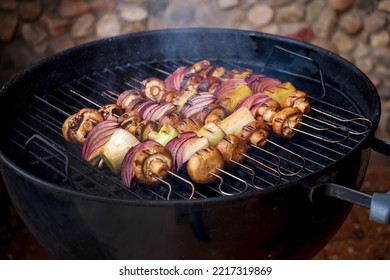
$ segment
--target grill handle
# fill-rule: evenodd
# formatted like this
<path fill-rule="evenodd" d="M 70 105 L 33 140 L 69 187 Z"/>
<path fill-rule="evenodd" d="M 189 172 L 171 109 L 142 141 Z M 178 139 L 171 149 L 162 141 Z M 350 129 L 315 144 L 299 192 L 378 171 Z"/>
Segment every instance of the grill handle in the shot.
<path fill-rule="evenodd" d="M 372 141 L 371 144 L 372 149 L 375 151 L 385 155 L 390 156 L 390 142 L 377 138 L 374 136 Z"/>
<path fill-rule="evenodd" d="M 67 155 L 65 150 L 48 139 L 38 134 L 34 134 L 27 140 L 24 146 L 25 156 L 26 160 L 31 152 L 30 149 L 31 146 L 34 142 L 43 150 L 47 148 L 51 149 L 55 151 L 61 156 L 64 158 L 65 162 L 64 161 L 65 167 L 65 174 L 69 182 L 74 186 L 75 186 L 71 176 L 70 175 L 70 161 L 68 155 Z M 46 146 L 42 146 L 38 144 L 39 141 L 45 145 Z"/>
<path fill-rule="evenodd" d="M 332 183 L 327 183 L 314 187 L 310 192 L 310 200 L 313 202 L 318 201 L 319 198 L 325 196 L 336 198 L 345 201 L 370 209 L 369 220 L 384 224 L 390 224 L 390 192 L 382 194 L 383 193 L 374 193 L 372 196 L 343 186 Z"/>

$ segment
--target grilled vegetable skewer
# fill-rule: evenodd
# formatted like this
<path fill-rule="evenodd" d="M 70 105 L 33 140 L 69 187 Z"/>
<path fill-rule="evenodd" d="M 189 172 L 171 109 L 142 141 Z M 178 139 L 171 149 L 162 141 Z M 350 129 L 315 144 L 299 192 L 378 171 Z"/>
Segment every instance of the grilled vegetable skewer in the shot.
<path fill-rule="evenodd" d="M 268 136 L 269 128 L 260 118 L 256 120 L 245 106 L 236 109 L 237 105 L 252 95 L 251 89 L 243 82 L 242 77 L 252 72 L 235 72 L 222 78 L 224 70 L 213 68 L 204 61 L 191 68 L 180 84 L 180 88 L 187 90 L 179 95 L 177 89 L 166 87 L 165 82 L 156 78 L 145 79 L 142 83 L 144 87 L 142 91 L 125 91 L 119 96 L 116 104 L 109 104 L 102 107 L 99 111 L 102 116 L 103 120 L 115 120 L 121 123 L 121 127 L 117 127 L 108 133 L 108 128 L 104 137 L 91 137 L 100 145 L 92 151 L 86 148 L 87 154 L 86 159 L 91 162 L 100 157 L 114 173 L 118 173 L 120 164 L 126 153 L 139 143 L 133 139 L 122 146 L 120 138 L 130 139 L 129 135 L 135 135 L 138 141 L 144 142 L 157 137 L 157 124 L 152 121 L 165 120 L 174 121 L 177 128 L 180 132 L 197 131 L 199 139 L 203 139 L 214 123 L 214 130 L 218 129 L 223 132 L 217 137 L 207 139 L 207 145 L 203 144 L 199 145 L 199 154 L 213 154 L 217 160 L 222 158 L 222 162 L 228 162 L 223 155 L 219 157 L 220 152 L 218 148 L 214 148 L 226 134 L 238 137 L 260 147 L 264 145 Z M 282 119 L 288 117 L 288 112 L 271 114 L 271 108 L 279 109 L 269 100 L 264 100 L 264 107 L 257 106 L 256 113 L 269 122 L 272 118 L 272 126 L 277 134 L 289 139 L 296 131 L 292 129 L 288 129 L 293 121 Z M 226 91 L 218 90 L 215 98 L 209 93 L 196 93 L 195 84 L 208 78 L 207 82 L 218 82 L 218 87 L 213 87 L 217 91 L 222 84 L 221 79 L 225 81 L 224 87 L 228 89 L 230 84 L 235 86 Z M 194 115 L 192 108 L 190 113 L 186 106 L 192 102 L 197 103 L 198 99 L 202 101 L 201 112 L 196 118 L 185 118 L 177 122 L 181 116 L 176 107 L 181 107 L 188 116 Z M 215 170 L 223 170 L 223 166 L 216 167 L 210 161 L 209 167 L 215 167 L 212 171 L 204 173 L 218 175 Z M 195 182 L 203 182 L 211 179 L 197 179 L 195 174 L 200 172 L 189 171 Z M 194 170 L 195 163 L 200 161 L 193 158 L 189 167 Z M 166 137 L 165 143 L 170 136 L 160 128 L 161 135 Z M 298 127 L 300 119 L 295 117 L 294 129 Z M 188 95 L 187 102 L 183 104 L 183 95 Z M 145 178 L 139 173 L 140 181 L 149 181 Z M 230 162 L 239 162 L 243 160 L 230 159 Z M 216 98 L 220 104 L 213 105 Z M 122 116 L 117 116 L 124 111 L 127 111 Z M 178 105 L 174 105 L 175 99 Z M 246 150 L 240 153 L 245 154 Z M 193 89 L 195 93 L 189 91 Z M 173 118 L 167 116 L 177 116 Z M 103 144 L 103 139 L 107 142 Z M 202 122 L 206 123 L 203 127 Z M 91 144 L 89 140 L 87 144 Z"/>

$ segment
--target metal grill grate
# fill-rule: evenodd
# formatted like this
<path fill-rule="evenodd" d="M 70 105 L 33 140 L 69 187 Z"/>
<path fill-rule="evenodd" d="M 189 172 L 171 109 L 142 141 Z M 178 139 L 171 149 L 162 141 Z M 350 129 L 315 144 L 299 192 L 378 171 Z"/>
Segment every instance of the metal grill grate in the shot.
<path fill-rule="evenodd" d="M 67 143 L 62 137 L 61 126 L 67 115 L 75 113 L 83 107 L 96 108 L 102 105 L 115 102 L 113 98 L 126 89 L 139 88 L 139 81 L 152 76 L 163 79 L 178 67 L 192 64 L 194 61 L 185 60 L 177 61 L 165 60 L 157 62 L 124 65 L 82 76 L 36 99 L 17 119 L 10 138 L 12 149 L 23 160 L 20 164 L 30 172 L 43 179 L 57 184 L 66 189 L 97 196 L 140 200 L 164 200 L 168 198 L 169 188 L 163 183 L 152 188 L 140 185 L 133 191 L 124 188 L 119 177 L 114 175 L 106 168 L 98 168 L 90 165 L 81 158 L 81 146 Z M 264 70 L 265 75 L 276 77 L 283 81 L 290 81 L 297 87 L 308 93 L 313 109 L 304 119 L 305 126 L 289 141 L 280 139 L 271 133 L 268 144 L 262 149 L 251 147 L 248 155 L 256 160 L 245 160 L 245 166 L 227 171 L 245 180 L 249 187 L 247 191 L 256 191 L 277 186 L 286 182 L 290 182 L 314 173 L 335 162 L 353 149 L 364 137 L 364 131 L 369 129 L 369 123 L 358 118 L 363 117 L 358 107 L 341 92 L 337 89 L 325 84 L 321 78 L 302 75 L 274 67 L 268 62 L 260 66 L 228 60 L 224 61 L 211 61 L 216 65 L 222 66 L 228 69 L 239 68 L 250 68 L 259 73 Z M 209 197 L 222 196 L 226 193 L 240 193 L 243 189 L 242 183 L 226 176 L 220 190 L 216 185 L 195 186 L 194 198 L 203 199 Z M 167 181 L 172 187 L 171 199 L 189 199 L 192 190 L 191 186 L 170 175 Z M 320 131 L 312 127 L 326 129 L 331 124 L 338 128 Z M 178 175 L 188 179 L 186 172 L 182 172 Z M 323 139 L 334 139 L 335 144 Z M 313 137 L 309 135 L 319 135 L 319 137 Z"/>

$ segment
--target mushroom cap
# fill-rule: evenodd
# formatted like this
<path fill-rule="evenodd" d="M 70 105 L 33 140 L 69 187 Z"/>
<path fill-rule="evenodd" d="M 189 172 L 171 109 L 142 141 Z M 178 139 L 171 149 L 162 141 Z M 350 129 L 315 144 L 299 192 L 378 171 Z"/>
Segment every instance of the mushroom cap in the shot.
<path fill-rule="evenodd" d="M 293 107 L 294 107 L 298 108 L 301 112 L 306 114 L 309 113 L 310 109 L 310 104 L 307 98 L 307 94 L 305 92 L 298 90 L 296 90 L 296 91 L 288 95 L 280 104 L 282 108 Z"/>
<path fill-rule="evenodd" d="M 240 163 L 243 162 L 245 157 L 242 155 L 247 153 L 248 149 L 248 147 L 245 141 L 237 136 L 233 135 L 226 135 L 221 141 L 220 140 L 216 146 L 216 147 L 221 153 L 225 162 L 226 165 L 231 166 L 235 164 L 232 161 L 232 160 Z"/>
<path fill-rule="evenodd" d="M 165 82 L 162 80 L 154 77 L 143 80 L 141 83 L 143 84 L 144 88 L 144 95 L 150 100 L 158 103 L 162 101 L 164 98 L 166 87 Z"/>
<path fill-rule="evenodd" d="M 156 177 L 163 179 L 167 177 L 168 171 L 172 169 L 173 165 L 172 155 L 161 145 L 153 145 L 147 147 L 136 154 L 134 160 L 133 165 L 136 176 L 139 181 L 148 184 L 152 184 L 160 182 Z"/>
<path fill-rule="evenodd" d="M 62 132 L 64 137 L 67 142 L 76 143 L 83 144 L 89 132 L 99 123 L 103 121 L 103 117 L 98 110 L 88 108 L 84 108 L 77 113 L 70 116 L 65 120 L 62 126 Z"/>
<path fill-rule="evenodd" d="M 213 122 L 216 123 L 221 120 L 227 116 L 227 112 L 225 108 L 224 108 L 220 105 L 216 103 L 211 103 L 202 109 L 202 110 L 197 117 L 200 122 L 203 123 Z"/>
<path fill-rule="evenodd" d="M 143 119 L 141 114 L 137 111 L 135 110 L 131 110 L 133 111 L 129 111 L 123 114 L 119 117 L 118 121 L 121 125 L 121 127 L 127 130 L 131 133 L 134 133 L 137 127 Z"/>
<path fill-rule="evenodd" d="M 188 174 L 192 180 L 196 183 L 201 184 L 208 184 L 213 182 L 216 178 L 213 173 L 218 175 L 221 172 L 217 169 L 224 169 L 224 160 L 222 155 L 220 151 L 215 147 L 209 147 L 204 149 L 197 151 L 189 160 L 187 164 L 187 170 Z"/>
<path fill-rule="evenodd" d="M 250 122 L 242 127 L 241 131 L 240 132 L 240 138 L 246 141 L 250 139 L 252 135 L 256 133 L 257 132 L 261 131 L 261 135 L 264 135 L 265 139 L 268 135 L 269 127 L 261 120 L 257 120 Z"/>
<path fill-rule="evenodd" d="M 158 122 L 158 129 L 159 129 L 165 125 L 170 125 L 176 127 L 177 124 L 183 119 L 184 119 L 184 115 L 180 112 L 175 111 L 175 112 L 170 113 L 163 116 Z"/>
<path fill-rule="evenodd" d="M 118 120 L 119 117 L 123 114 L 123 110 L 122 109 L 119 105 L 115 104 L 109 104 L 102 106 L 99 110 L 100 114 L 102 115 L 104 120 Z"/>
<path fill-rule="evenodd" d="M 297 133 L 296 129 L 299 129 L 301 125 L 303 119 L 303 115 L 301 111 L 297 108 L 293 107 L 288 107 L 278 112 L 275 116 L 272 123 L 272 129 L 276 135 L 282 138 L 289 139 L 293 137 Z"/>
<path fill-rule="evenodd" d="M 179 121 L 179 122 L 176 127 L 180 132 L 184 132 L 195 131 L 199 130 L 202 126 L 200 122 L 196 119 L 191 117 L 189 118 L 185 118 Z"/>

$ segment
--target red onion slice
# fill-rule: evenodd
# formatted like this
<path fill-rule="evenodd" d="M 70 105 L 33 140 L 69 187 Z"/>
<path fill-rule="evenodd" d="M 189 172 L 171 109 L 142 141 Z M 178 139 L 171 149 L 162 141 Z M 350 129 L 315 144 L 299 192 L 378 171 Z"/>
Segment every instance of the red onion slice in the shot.
<path fill-rule="evenodd" d="M 179 148 L 176 155 L 175 156 L 178 168 L 179 171 L 181 167 L 181 166 L 187 162 L 192 156 L 194 154 L 198 151 L 205 148 L 209 147 L 209 143 L 208 139 L 204 137 L 200 137 L 196 136 L 188 139 L 182 143 L 182 144 Z"/>
<path fill-rule="evenodd" d="M 245 81 L 248 85 L 252 83 L 257 81 L 258 80 L 263 77 L 267 77 L 265 75 L 261 74 L 252 74 L 245 78 Z"/>
<path fill-rule="evenodd" d="M 154 106 L 158 104 L 152 101 L 149 100 L 144 102 L 137 108 L 137 110 L 142 116 L 144 120 L 145 118 L 145 117 L 153 107 Z"/>
<path fill-rule="evenodd" d="M 140 113 L 141 113 L 144 120 L 152 120 L 152 117 L 154 113 L 159 107 L 160 105 L 157 103 L 153 103 L 155 104 L 151 104 L 145 107 L 143 105 L 143 107 L 139 109 Z"/>
<path fill-rule="evenodd" d="M 82 158 L 94 165 L 95 159 L 99 156 L 102 149 L 107 142 L 115 131 L 121 126 L 118 122 L 114 121 L 107 120 L 100 123 L 95 126 L 89 133 L 83 145 L 82 152 Z"/>
<path fill-rule="evenodd" d="M 177 173 L 180 169 L 183 163 L 181 161 L 179 156 L 178 158 L 178 152 L 183 143 L 184 143 L 189 139 L 196 137 L 197 137 L 196 133 L 192 132 L 185 132 L 180 134 L 176 137 L 169 141 L 165 147 L 171 154 L 174 160 L 174 162 L 173 171 Z"/>
<path fill-rule="evenodd" d="M 160 144 L 152 140 L 147 140 L 137 145 L 132 147 L 126 154 L 122 162 L 121 169 L 121 179 L 124 186 L 130 189 L 134 189 L 136 185 L 137 179 L 134 170 L 133 165 L 134 159 L 137 153 L 141 150 L 147 147 L 154 145 L 160 145 Z"/>
<path fill-rule="evenodd" d="M 230 79 L 225 81 L 220 85 L 218 86 L 214 93 L 215 97 L 219 100 L 225 94 L 233 90 L 242 84 L 246 84 L 245 80 L 243 79 Z"/>
<path fill-rule="evenodd" d="M 177 90 L 180 90 L 180 86 L 182 81 L 184 77 L 187 72 L 187 68 L 183 66 L 180 66 L 171 74 L 165 79 L 165 83 L 168 89 L 169 88 L 173 88 Z"/>
<path fill-rule="evenodd" d="M 201 92 L 190 97 L 182 107 L 182 111 L 183 115 L 187 118 L 189 118 L 201 112 L 204 107 L 212 103 L 216 103 L 216 98 L 213 94 L 206 92 Z"/>
<path fill-rule="evenodd" d="M 153 111 L 151 114 L 149 119 L 153 121 L 156 121 L 162 118 L 163 116 L 173 112 L 176 110 L 176 106 L 173 103 L 169 102 L 163 102 L 165 103 L 158 104 L 158 105 Z"/>
<path fill-rule="evenodd" d="M 244 81 L 248 82 L 248 86 L 252 89 L 253 92 L 263 92 L 271 87 L 281 84 L 281 81 L 277 79 L 269 77 L 260 74 L 258 75 L 252 75 Z"/>
<path fill-rule="evenodd" d="M 144 120 L 147 120 L 156 121 L 160 119 L 165 115 L 173 112 L 176 110 L 176 106 L 173 103 L 169 102 L 157 103 L 150 101 L 146 101 L 138 107 L 138 111 L 142 116 Z"/>
<path fill-rule="evenodd" d="M 131 97 L 131 98 L 136 97 L 142 97 L 141 92 L 138 90 L 125 90 L 118 96 L 116 104 L 122 108 L 125 108 L 126 106 L 126 104 L 123 104 L 126 98 Z M 129 100 L 127 103 L 130 102 Z"/>
<path fill-rule="evenodd" d="M 133 110 L 134 110 L 146 101 L 146 99 L 140 95 L 132 95 L 134 96 L 130 96 L 124 99 L 122 103 L 122 108 L 125 109 L 126 112 Z"/>
<path fill-rule="evenodd" d="M 269 96 L 263 93 L 256 93 L 251 95 L 250 95 L 242 100 L 236 107 L 236 110 L 242 107 L 246 107 L 249 109 L 258 104 L 261 104 L 271 99 Z"/>
<path fill-rule="evenodd" d="M 209 146 L 209 143 L 206 137 L 199 137 L 193 132 L 185 132 L 180 134 L 176 137 L 169 141 L 165 147 L 171 154 L 174 161 L 173 171 L 177 173 L 181 168 L 191 157 L 196 152 Z"/>

